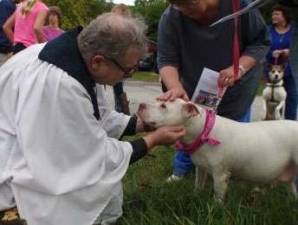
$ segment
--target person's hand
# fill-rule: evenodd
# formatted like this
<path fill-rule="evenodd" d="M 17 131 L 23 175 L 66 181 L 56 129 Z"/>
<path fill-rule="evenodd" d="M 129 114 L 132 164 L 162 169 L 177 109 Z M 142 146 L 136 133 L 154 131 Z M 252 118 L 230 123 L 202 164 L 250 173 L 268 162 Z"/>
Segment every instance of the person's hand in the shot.
<path fill-rule="evenodd" d="M 282 55 L 286 56 L 287 58 L 289 56 L 290 52 L 290 50 L 288 49 L 283 49 L 282 51 Z"/>
<path fill-rule="evenodd" d="M 279 58 L 282 53 L 282 50 L 274 50 L 272 53 L 273 58 L 275 58 L 275 59 Z"/>
<path fill-rule="evenodd" d="M 189 101 L 188 95 L 187 94 L 183 87 L 175 87 L 177 88 L 173 88 L 169 90 L 157 98 L 157 100 L 164 101 L 173 101 L 178 98 L 181 98 L 186 101 Z"/>
<path fill-rule="evenodd" d="M 186 132 L 184 127 L 182 126 L 165 126 L 159 128 L 153 132 L 145 136 L 144 139 L 149 149 L 157 145 L 169 145 L 173 144 L 178 140 L 184 136 Z"/>
<path fill-rule="evenodd" d="M 231 66 L 225 69 L 220 71 L 219 74 L 218 82 L 218 86 L 222 88 L 226 87 L 233 86 L 236 80 L 235 79 L 234 72 L 234 68 L 235 67 Z M 239 75 L 237 77 L 239 80 L 242 75 L 240 69 L 239 71 Z"/>

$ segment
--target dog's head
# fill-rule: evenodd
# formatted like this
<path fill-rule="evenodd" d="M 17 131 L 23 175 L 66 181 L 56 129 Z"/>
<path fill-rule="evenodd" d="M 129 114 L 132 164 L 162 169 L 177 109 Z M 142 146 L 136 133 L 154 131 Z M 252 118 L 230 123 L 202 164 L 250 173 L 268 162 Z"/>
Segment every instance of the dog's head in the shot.
<path fill-rule="evenodd" d="M 168 102 L 161 101 L 157 101 L 151 104 L 146 103 L 142 103 L 139 105 L 138 114 L 145 124 L 151 127 L 157 128 L 163 126 L 182 125 L 190 118 L 196 116 L 200 114 L 199 108 L 195 104 L 191 102 L 186 102 L 181 99 L 177 99 L 173 102 L 167 101 Z"/>
<path fill-rule="evenodd" d="M 285 66 L 283 65 L 270 65 L 269 70 L 269 78 L 270 82 L 273 82 L 274 83 L 283 79 L 284 75 Z"/>

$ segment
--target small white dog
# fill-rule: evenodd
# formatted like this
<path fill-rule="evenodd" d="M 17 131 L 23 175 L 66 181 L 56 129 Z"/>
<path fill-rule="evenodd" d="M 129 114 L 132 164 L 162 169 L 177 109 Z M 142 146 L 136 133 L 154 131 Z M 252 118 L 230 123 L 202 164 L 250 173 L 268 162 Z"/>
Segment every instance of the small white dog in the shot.
<path fill-rule="evenodd" d="M 195 165 L 199 165 L 213 177 L 215 195 L 219 201 L 224 200 L 228 185 L 228 182 L 231 176 L 250 181 L 262 183 L 270 183 L 274 181 L 279 181 L 288 182 L 291 186 L 294 196 L 298 195 L 294 181 L 295 171 L 298 164 L 298 126 L 297 122 L 284 120 L 274 121 L 265 121 L 246 123 L 242 123 L 231 120 L 215 115 L 213 111 L 208 111 L 192 103 L 178 99 L 173 102 L 157 102 L 153 104 L 141 104 L 139 108 L 138 114 L 146 124 L 154 127 L 158 127 L 166 125 L 184 125 L 186 129 L 186 134 L 183 138 L 180 143 L 191 155 L 192 160 Z"/>
<path fill-rule="evenodd" d="M 265 120 L 279 120 L 283 118 L 284 117 L 285 109 L 285 103 L 287 94 L 284 87 L 283 88 L 284 66 L 282 65 L 272 65 L 270 66 L 269 77 L 269 83 L 267 83 L 265 88 L 263 91 L 263 97 L 265 101 L 264 107 L 265 109 Z"/>

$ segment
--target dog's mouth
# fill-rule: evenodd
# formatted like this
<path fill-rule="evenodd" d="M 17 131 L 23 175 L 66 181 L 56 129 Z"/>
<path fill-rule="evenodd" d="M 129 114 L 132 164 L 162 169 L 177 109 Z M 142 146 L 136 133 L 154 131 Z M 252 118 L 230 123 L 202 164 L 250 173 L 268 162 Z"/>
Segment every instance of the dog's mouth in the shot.
<path fill-rule="evenodd" d="M 147 122 L 143 121 L 143 126 L 145 131 L 152 131 L 156 129 L 157 127 L 156 128 L 156 123 L 154 122 Z"/>
<path fill-rule="evenodd" d="M 146 121 L 146 120 L 143 115 L 142 110 L 138 110 L 137 114 L 136 112 L 137 115 L 141 120 L 145 131 L 152 131 L 156 129 L 157 127 L 157 123 L 152 121 Z"/>

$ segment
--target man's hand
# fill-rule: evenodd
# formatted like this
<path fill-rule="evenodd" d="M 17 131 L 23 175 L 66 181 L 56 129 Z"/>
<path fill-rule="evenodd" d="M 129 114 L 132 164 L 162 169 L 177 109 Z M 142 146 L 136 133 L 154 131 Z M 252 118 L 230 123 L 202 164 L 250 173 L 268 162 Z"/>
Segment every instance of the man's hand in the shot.
<path fill-rule="evenodd" d="M 145 136 L 144 139 L 149 149 L 157 145 L 169 145 L 174 144 L 174 143 L 185 135 L 185 128 L 182 126 L 173 126 L 169 127 L 165 126 L 166 127 L 161 127 L 159 128 L 155 131 Z"/>
<path fill-rule="evenodd" d="M 163 94 L 157 98 L 157 100 L 164 101 L 173 101 L 178 98 L 181 98 L 186 101 L 189 101 L 189 99 L 186 92 L 182 86 L 180 87 L 173 88 Z"/>

